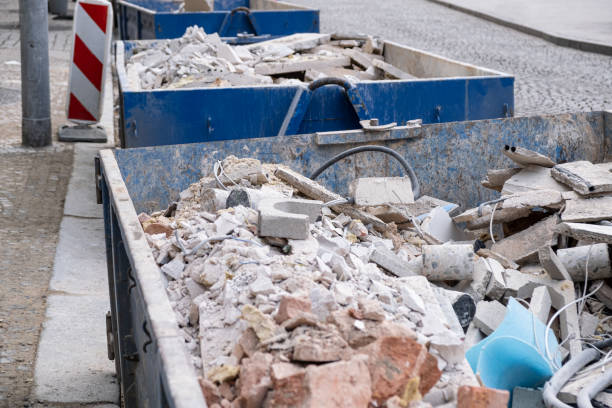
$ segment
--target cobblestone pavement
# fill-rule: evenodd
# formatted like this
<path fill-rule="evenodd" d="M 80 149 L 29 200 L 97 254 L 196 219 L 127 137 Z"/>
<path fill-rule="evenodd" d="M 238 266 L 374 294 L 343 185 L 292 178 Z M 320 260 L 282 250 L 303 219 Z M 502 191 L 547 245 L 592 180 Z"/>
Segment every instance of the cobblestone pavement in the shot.
<path fill-rule="evenodd" d="M 72 167 L 73 153 L 72 146 L 55 142 L 53 146 L 38 150 L 21 147 L 21 111 L 20 88 L 21 84 L 20 47 L 18 25 L 18 2 L 14 0 L 0 0 L 0 107 L 0 334 L 0 407 L 28 407 L 36 401 L 29 401 L 34 375 L 34 365 L 40 332 L 45 314 L 47 290 L 52 271 L 67 185 Z M 71 22 L 50 20 L 49 36 L 52 125 L 54 130 L 65 121 L 65 100 L 71 40 Z"/>
<path fill-rule="evenodd" d="M 462 61 L 509 73 L 515 75 L 515 115 L 522 115 L 612 109 L 612 57 L 557 46 L 538 38 L 423 0 L 387 0 L 379 2 L 368 0 L 291 0 L 292 2 L 321 9 L 321 32 L 345 31 L 375 34 L 387 39 Z"/>
<path fill-rule="evenodd" d="M 38 340 L 44 316 L 48 284 L 52 269 L 65 196 L 72 165 L 72 147 L 58 147 L 36 152 L 24 149 L 0 152 L 0 265 L 0 353 L 0 407 L 28 407 Z"/>

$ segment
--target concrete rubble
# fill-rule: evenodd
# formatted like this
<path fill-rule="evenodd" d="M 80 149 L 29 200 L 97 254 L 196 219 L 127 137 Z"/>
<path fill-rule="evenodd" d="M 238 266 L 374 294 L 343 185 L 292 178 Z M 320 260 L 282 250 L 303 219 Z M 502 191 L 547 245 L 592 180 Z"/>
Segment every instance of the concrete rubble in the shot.
<path fill-rule="evenodd" d="M 606 229 L 612 214 L 601 211 L 596 224 L 561 222 L 569 200 L 585 200 L 575 179 L 557 178 L 551 173 L 558 165 L 544 155 L 512 146 L 502 151 L 518 170 L 490 171 L 484 185 L 502 193 L 499 199 L 453 216 L 453 204 L 426 196 L 375 202 L 367 198 L 367 191 L 358 191 L 362 204 L 340 204 L 342 197 L 287 167 L 231 156 L 216 164 L 210 175 L 187 187 L 169 209 L 138 216 L 167 286 L 166 290 L 210 407 L 307 407 L 508 406 L 509 392 L 482 387 L 464 356 L 466 351 L 495 331 L 504 319 L 509 299 L 519 298 L 539 322 L 550 324 L 566 359 L 574 357 L 587 343 L 609 337 L 612 321 L 606 318 L 612 305 L 611 272 Z M 516 178 L 525 169 L 542 180 L 518 190 Z M 363 190 L 371 180 L 356 180 L 350 191 Z M 550 315 L 563 308 L 558 321 L 550 322 Z M 583 298 L 592 289 L 602 289 L 598 295 Z M 510 193 L 504 194 L 507 182 L 513 185 Z M 527 388 L 524 398 L 535 398 Z M 549 188 L 560 181 L 563 188 Z M 598 174 L 597 185 L 605 184 Z"/>
<path fill-rule="evenodd" d="M 247 45 L 232 46 L 224 43 L 216 33 L 206 34 L 201 27 L 193 26 L 188 28 L 183 36 L 175 39 L 161 40 L 135 47 L 126 62 L 127 80 L 133 90 L 167 89 L 205 87 L 225 87 L 267 85 L 304 85 L 315 80 L 328 77 L 338 77 L 353 83 L 362 80 L 395 79 L 406 79 L 415 77 L 383 61 L 380 48 L 368 48 L 368 40 L 357 39 L 350 43 L 334 40 L 331 34 L 301 33 Z"/>

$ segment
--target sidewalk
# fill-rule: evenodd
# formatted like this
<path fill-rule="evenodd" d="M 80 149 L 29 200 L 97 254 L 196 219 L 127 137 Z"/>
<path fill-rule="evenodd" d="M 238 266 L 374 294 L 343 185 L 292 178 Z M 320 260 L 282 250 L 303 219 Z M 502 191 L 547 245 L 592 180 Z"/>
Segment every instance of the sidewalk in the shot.
<path fill-rule="evenodd" d="M 93 407 L 116 408 L 119 400 L 114 363 L 107 358 L 105 314 L 109 307 L 103 224 L 100 207 L 95 202 L 93 158 L 99 148 L 112 147 L 114 140 L 111 78 L 109 72 L 107 79 L 103 124 L 109 136 L 109 144 L 103 145 L 62 143 L 57 141 L 57 128 L 66 123 L 65 103 L 73 21 L 49 19 L 49 47 L 53 146 L 39 149 L 21 147 L 20 54 L 18 0 L 0 0 L 0 91 L 0 237 L 0 381 L 0 407 Z M 75 3 L 69 2 L 70 10 Z"/>
<path fill-rule="evenodd" d="M 537 1 L 523 0 L 506 1 L 498 0 L 429 0 L 436 3 L 477 16 L 544 39 L 558 45 L 601 54 L 612 55 L 612 4 L 606 0 L 587 0 L 579 1 L 557 0 L 541 0 Z"/>

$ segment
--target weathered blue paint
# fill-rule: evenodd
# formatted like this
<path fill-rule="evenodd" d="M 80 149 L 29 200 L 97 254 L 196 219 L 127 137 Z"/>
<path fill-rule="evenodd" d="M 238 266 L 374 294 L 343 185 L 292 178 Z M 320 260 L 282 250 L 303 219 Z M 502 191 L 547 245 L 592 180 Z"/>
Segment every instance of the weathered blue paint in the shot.
<path fill-rule="evenodd" d="M 253 36 L 249 41 L 255 41 L 271 37 L 275 37 L 302 32 L 319 32 L 319 11 L 314 9 L 276 10 L 250 10 L 249 14 L 242 12 L 231 13 L 236 7 L 249 7 L 249 0 L 215 0 L 215 12 L 186 12 L 176 13 L 179 3 L 160 0 L 119 0 L 117 4 L 118 22 L 121 40 L 159 39 L 174 38 L 182 36 L 188 27 L 194 25 L 200 26 L 208 33 L 218 32 L 220 36 L 224 37 L 230 42 L 236 42 L 245 36 Z"/>
<path fill-rule="evenodd" d="M 132 42 L 116 42 L 116 65 L 118 76 L 120 99 L 120 136 L 123 147 L 136 147 L 262 137 L 277 135 L 300 86 L 267 86 L 133 91 L 128 85 L 125 70 L 125 58 L 129 57 L 136 44 Z M 363 105 L 359 110 L 361 118 L 377 118 L 381 124 L 395 122 L 401 125 L 411 120 L 422 119 L 423 123 L 436 123 L 505 117 L 514 107 L 514 77 L 481 68 L 482 75 L 473 76 L 408 80 L 362 81 L 355 84 L 347 91 L 340 86 L 328 85 L 311 92 L 305 92 L 300 101 L 297 116 L 286 134 L 299 134 L 360 128 L 356 107 Z M 414 51 L 405 48 L 407 54 Z"/>
<path fill-rule="evenodd" d="M 178 196 L 179 192 L 203 176 L 210 175 L 214 161 L 233 154 L 239 157 L 255 157 L 265 162 L 283 163 L 308 175 L 330 157 L 357 144 L 374 143 L 386 145 L 398 151 L 412 163 L 424 193 L 469 206 L 491 198 L 495 193 L 481 187 L 479 182 L 488 168 L 506 167 L 512 164 L 500 151 L 505 144 L 514 144 L 533 149 L 559 160 L 585 159 L 597 162 L 605 158 L 604 144 L 612 138 L 611 113 L 591 112 L 583 113 L 501 119 L 425 125 L 419 129 L 397 129 L 388 132 L 368 133 L 354 131 L 242 140 L 233 140 L 171 146 L 151 147 L 101 152 L 101 187 L 104 212 L 109 288 L 117 372 L 126 406 L 189 408 L 206 406 L 187 353 L 161 279 L 161 275 L 149 248 L 137 218 L 137 212 L 163 209 Z M 400 170 L 393 161 L 379 153 L 365 153 L 350 157 L 331 167 L 323 174 L 322 179 L 328 187 L 345 195 L 348 183 L 356 177 L 368 175 L 399 175 Z"/>
<path fill-rule="evenodd" d="M 602 112 L 512 118 L 424 125 L 420 128 L 406 130 L 402 139 L 393 133 L 360 133 L 360 143 L 350 143 L 341 134 L 311 134 L 243 140 L 231 140 L 202 143 L 118 150 L 115 155 L 131 197 L 138 212 L 163 208 L 176 199 L 180 191 L 203 176 L 211 175 L 214 161 L 232 154 L 238 157 L 255 157 L 264 162 L 283 163 L 304 174 L 310 174 L 331 157 L 355 145 L 373 143 L 384 145 L 396 150 L 411 163 L 421 184 L 422 194 L 430 195 L 466 206 L 472 206 L 494 197 L 496 193 L 479 185 L 488 168 L 506 168 L 512 163 L 500 153 L 506 144 L 520 146 L 538 151 L 558 161 L 584 159 L 597 162 L 604 159 L 604 120 Z M 401 168 L 389 156 L 372 152 L 351 156 L 324 172 L 320 179 L 333 191 L 346 195 L 349 183 L 357 177 L 372 176 L 402 176 Z M 389 135 L 388 141 L 383 139 L 385 134 Z M 372 136 L 372 142 L 368 142 L 368 135 Z"/>

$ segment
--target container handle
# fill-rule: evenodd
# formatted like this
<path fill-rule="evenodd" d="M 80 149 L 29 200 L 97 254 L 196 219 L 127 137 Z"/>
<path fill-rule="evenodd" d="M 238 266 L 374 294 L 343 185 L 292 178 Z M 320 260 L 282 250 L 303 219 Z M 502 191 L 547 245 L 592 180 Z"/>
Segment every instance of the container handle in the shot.
<path fill-rule="evenodd" d="M 336 77 L 327 77 L 313 81 L 306 87 L 303 86 L 299 87 L 289 107 L 277 136 L 283 136 L 287 134 L 294 134 L 297 132 L 311 101 L 313 93 L 318 89 L 327 85 L 335 85 L 343 88 L 352 106 L 360 120 L 369 120 L 369 114 L 365 105 L 356 87 L 348 80 Z"/>
<path fill-rule="evenodd" d="M 218 31 L 219 37 L 226 37 L 226 32 L 229 28 L 233 19 L 235 14 L 240 13 L 245 13 L 252 28 L 253 36 L 258 36 L 259 31 L 250 9 L 244 6 L 240 6 L 233 9 L 226 15 Z"/>

